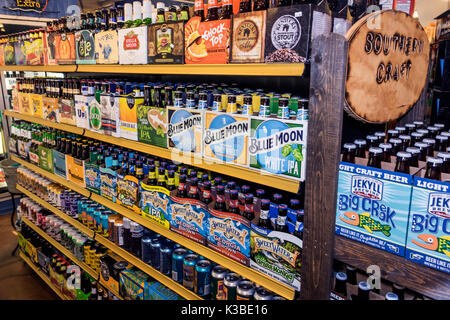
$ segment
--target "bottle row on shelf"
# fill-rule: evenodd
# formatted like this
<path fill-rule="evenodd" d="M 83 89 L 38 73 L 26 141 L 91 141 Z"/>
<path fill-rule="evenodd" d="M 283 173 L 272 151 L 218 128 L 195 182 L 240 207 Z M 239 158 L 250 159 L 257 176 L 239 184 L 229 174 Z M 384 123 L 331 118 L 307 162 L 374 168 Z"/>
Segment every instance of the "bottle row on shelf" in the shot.
<path fill-rule="evenodd" d="M 235 84 L 193 83 L 172 83 L 168 82 L 146 83 L 131 82 L 118 79 L 105 80 L 93 79 L 25 79 L 17 80 L 17 87 L 12 93 L 13 110 L 19 113 L 70 125 L 111 136 L 123 138 L 171 150 L 171 157 L 195 155 L 219 164 L 231 164 L 296 180 L 304 180 L 305 163 L 304 158 L 306 148 L 308 115 L 308 100 L 290 93 L 266 92 L 262 89 L 252 90 L 248 88 L 242 89 Z"/>
<path fill-rule="evenodd" d="M 215 263 L 150 230 L 79 195 L 72 191 L 66 190 L 46 179 L 41 177 L 38 182 L 44 190 L 48 190 L 48 194 L 40 194 L 45 201 L 58 208 L 70 217 L 82 223 L 91 230 L 95 231 L 94 238 L 90 238 L 61 218 L 53 214 L 27 198 L 21 199 L 18 212 L 19 217 L 24 217 L 33 223 L 71 252 L 78 260 L 83 262 L 100 274 L 100 279 L 106 284 L 106 288 L 119 293 L 123 298 L 148 300 L 175 299 L 182 299 L 176 293 L 151 279 L 143 272 L 134 268 L 111 250 L 95 240 L 99 235 L 135 256 L 164 275 L 181 284 L 186 288 L 194 292 L 203 299 L 226 300 L 268 300 L 282 298 Z M 128 279 L 141 279 L 142 290 L 135 291 L 134 283 Z M 20 177 L 25 177 L 22 172 Z"/>
<path fill-rule="evenodd" d="M 417 121 L 382 132 L 376 132 L 363 139 L 358 139 L 351 143 L 345 144 L 339 169 L 338 198 L 336 217 L 336 233 L 343 236 L 384 250 L 446 273 L 450 273 L 450 247 L 449 232 L 450 213 L 449 209 L 450 189 L 450 150 L 448 124 L 439 124 L 427 125 L 422 121 Z"/>

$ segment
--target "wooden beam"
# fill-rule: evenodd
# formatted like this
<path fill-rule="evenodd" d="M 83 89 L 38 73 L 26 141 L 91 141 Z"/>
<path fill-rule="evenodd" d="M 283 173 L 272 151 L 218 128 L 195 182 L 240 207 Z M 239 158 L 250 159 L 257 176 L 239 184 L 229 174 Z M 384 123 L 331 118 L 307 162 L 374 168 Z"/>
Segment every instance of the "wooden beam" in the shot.
<path fill-rule="evenodd" d="M 313 41 L 312 46 L 311 71 L 310 98 L 306 171 L 305 196 L 304 240 L 301 290 L 300 295 L 301 299 L 310 300 L 329 300 L 330 292 L 332 273 L 332 263 L 334 247 L 337 184 L 338 180 L 338 167 L 340 159 L 340 153 L 347 60 L 348 44 L 344 37 L 337 34 L 332 34 L 328 37 L 320 36 Z"/>

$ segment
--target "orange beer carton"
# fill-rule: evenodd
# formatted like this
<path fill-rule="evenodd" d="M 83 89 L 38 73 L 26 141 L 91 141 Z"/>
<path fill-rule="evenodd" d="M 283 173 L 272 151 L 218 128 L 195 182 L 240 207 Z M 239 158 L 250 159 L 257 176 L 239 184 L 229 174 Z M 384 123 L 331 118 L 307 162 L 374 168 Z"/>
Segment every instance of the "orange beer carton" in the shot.
<path fill-rule="evenodd" d="M 197 16 L 190 19 L 185 26 L 185 33 L 184 37 L 185 41 L 185 64 L 225 64 L 229 62 L 230 35 L 231 25 L 231 19 L 227 19 L 204 22 L 201 22 L 201 18 Z"/>

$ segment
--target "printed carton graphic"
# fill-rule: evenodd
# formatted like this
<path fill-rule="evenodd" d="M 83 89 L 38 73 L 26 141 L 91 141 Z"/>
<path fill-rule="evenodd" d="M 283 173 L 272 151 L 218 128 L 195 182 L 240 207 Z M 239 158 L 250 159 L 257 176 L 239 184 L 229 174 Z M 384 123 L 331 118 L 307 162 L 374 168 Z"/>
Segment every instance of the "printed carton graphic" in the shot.
<path fill-rule="evenodd" d="M 168 107 L 168 127 L 167 131 L 168 143 L 168 148 L 183 152 L 190 152 L 201 155 L 202 151 L 203 126 L 204 116 L 204 111 L 195 109 L 185 108 Z"/>
<path fill-rule="evenodd" d="M 169 218 L 171 200 L 170 196 L 170 192 L 166 188 L 158 186 L 152 186 L 145 183 L 141 180 L 140 187 L 140 198 L 141 215 L 149 219 L 158 223 L 168 229 L 170 228 L 170 216 Z"/>
<path fill-rule="evenodd" d="M 102 31 L 95 34 L 95 56 L 97 64 L 116 64 L 119 62 L 118 45 L 118 34 L 116 30 L 111 30 L 107 31 Z"/>
<path fill-rule="evenodd" d="M 174 22 L 150 25 L 148 29 L 148 64 L 184 64 L 184 24 L 183 20 L 178 22 Z"/>
<path fill-rule="evenodd" d="M 167 148 L 167 130 L 168 126 L 167 119 L 167 108 L 162 108 L 150 106 L 146 106 L 142 104 L 138 106 L 137 113 L 138 137 L 138 141 L 146 143 L 163 148 Z"/>
<path fill-rule="evenodd" d="M 94 162 L 91 162 L 85 161 L 85 179 L 86 189 L 93 192 L 97 194 L 100 194 L 101 179 L 100 170 L 99 166 Z"/>
<path fill-rule="evenodd" d="M 411 192 L 412 176 L 405 174 L 341 162 L 339 169 L 339 177 L 336 222 L 336 234 L 364 243 L 400 256 L 404 256 Z"/>
<path fill-rule="evenodd" d="M 63 123 L 72 125 L 76 125 L 76 118 L 75 101 L 71 99 L 60 99 L 60 107 L 59 111 L 60 115 L 60 122 Z"/>
<path fill-rule="evenodd" d="M 42 117 L 44 120 L 48 120 L 59 123 L 60 122 L 59 105 L 59 99 L 45 96 L 42 99 Z"/>
<path fill-rule="evenodd" d="M 138 140 L 137 112 L 138 106 L 143 103 L 144 99 L 139 97 L 135 98 L 132 94 L 124 96 L 120 96 L 119 101 L 119 107 L 120 111 L 119 115 L 120 135 L 121 137 L 136 141 Z"/>
<path fill-rule="evenodd" d="M 68 155 L 66 155 L 66 163 L 67 179 L 83 187 L 85 187 L 85 161 L 81 160 L 78 159 Z"/>
<path fill-rule="evenodd" d="M 66 155 L 53 149 L 52 153 L 54 170 L 54 173 L 66 179 L 67 179 L 66 168 Z"/>
<path fill-rule="evenodd" d="M 450 273 L 450 183 L 414 177 L 409 220 L 407 241 L 406 244 L 406 258 L 414 262 L 419 263 L 446 273 Z"/>
<path fill-rule="evenodd" d="M 76 56 L 76 64 L 96 64 L 95 53 L 95 44 L 94 33 L 88 30 L 83 30 L 75 32 Z"/>
<path fill-rule="evenodd" d="M 233 27 L 232 48 L 231 59 L 232 63 L 258 63 L 263 62 L 264 55 L 265 35 L 266 10 L 256 11 L 238 14 L 233 16 Z"/>
<path fill-rule="evenodd" d="M 102 129 L 104 134 L 109 135 L 116 137 L 120 137 L 119 124 L 119 96 L 113 95 L 102 94 L 100 97 L 101 122 Z"/>
<path fill-rule="evenodd" d="M 89 129 L 89 112 L 88 101 L 88 97 L 83 95 L 76 95 L 74 96 L 75 106 L 75 118 L 76 126 L 82 128 Z"/>
<path fill-rule="evenodd" d="M 119 64 L 147 64 L 148 55 L 147 38 L 147 26 L 142 26 L 144 27 L 139 27 L 123 29 L 118 30 L 119 48 Z"/>
<path fill-rule="evenodd" d="M 76 52 L 75 35 L 72 33 L 64 33 L 60 34 L 55 34 L 55 49 L 56 47 L 55 56 L 58 64 L 74 64 L 76 61 Z"/>

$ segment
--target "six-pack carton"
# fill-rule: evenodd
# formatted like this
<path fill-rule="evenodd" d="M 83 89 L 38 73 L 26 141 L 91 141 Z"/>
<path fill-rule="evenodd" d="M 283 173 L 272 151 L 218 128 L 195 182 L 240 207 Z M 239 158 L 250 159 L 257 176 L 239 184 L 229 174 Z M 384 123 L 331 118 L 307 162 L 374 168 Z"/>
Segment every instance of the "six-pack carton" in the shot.
<path fill-rule="evenodd" d="M 168 229 L 170 228 L 170 206 L 171 202 L 170 191 L 163 187 L 159 186 L 155 186 L 149 185 L 147 180 L 145 180 L 140 182 L 140 201 L 141 215 L 153 221 L 158 223 Z M 154 179 L 157 176 L 153 176 Z"/>
<path fill-rule="evenodd" d="M 100 96 L 101 121 L 101 126 L 104 134 L 109 135 L 116 137 L 120 137 L 119 122 L 119 114 L 120 110 L 119 103 L 119 96 L 114 94 L 110 94 L 102 93 Z"/>
<path fill-rule="evenodd" d="M 450 273 L 450 183 L 432 180 L 418 177 L 414 177 L 411 202 L 405 258 L 443 272 Z"/>
<path fill-rule="evenodd" d="M 130 94 L 119 97 L 119 127 L 120 137 L 121 137 L 136 141 L 138 140 L 137 112 L 138 106 L 144 102 L 144 99 L 141 97 L 135 97 L 132 92 Z"/>
<path fill-rule="evenodd" d="M 176 150 L 183 153 L 191 153 L 201 155 L 202 151 L 204 111 L 195 109 L 186 108 L 168 107 L 168 122 L 167 135 L 168 141 L 167 145 L 169 149 Z"/>
<path fill-rule="evenodd" d="M 144 27 L 139 27 L 123 29 L 118 30 L 119 61 L 119 64 L 147 64 L 148 55 L 147 36 L 147 26 L 142 26 Z"/>
<path fill-rule="evenodd" d="M 177 22 L 170 22 L 157 24 L 153 24 L 148 27 L 148 64 L 184 64 L 184 21 L 179 21 Z"/>
<path fill-rule="evenodd" d="M 87 30 L 83 30 L 75 32 L 76 57 L 76 64 L 96 64 L 95 53 L 95 38 L 94 40 L 95 33 L 91 31 Z"/>
<path fill-rule="evenodd" d="M 117 64 L 119 61 L 118 38 L 118 32 L 115 30 L 110 30 L 106 31 L 102 31 L 95 34 L 95 56 L 97 64 Z"/>
<path fill-rule="evenodd" d="M 76 61 L 76 52 L 75 35 L 72 33 L 63 33 L 55 35 L 55 58 L 58 64 L 74 64 Z"/>
<path fill-rule="evenodd" d="M 336 233 L 343 236 L 400 256 L 404 256 L 409 213 L 409 208 L 411 197 L 412 176 L 406 174 L 341 162 L 339 169 L 339 178 L 336 215 Z"/>
<path fill-rule="evenodd" d="M 266 22 L 266 13 L 265 9 L 260 11 L 256 11 L 245 13 L 240 13 L 233 16 L 232 48 L 231 53 L 231 63 L 259 63 L 264 61 L 264 53 Z"/>
<path fill-rule="evenodd" d="M 167 148 L 167 132 L 168 128 L 167 115 L 167 109 L 153 106 L 147 106 L 143 104 L 138 105 L 137 112 L 137 119 L 138 141 L 163 148 Z"/>

